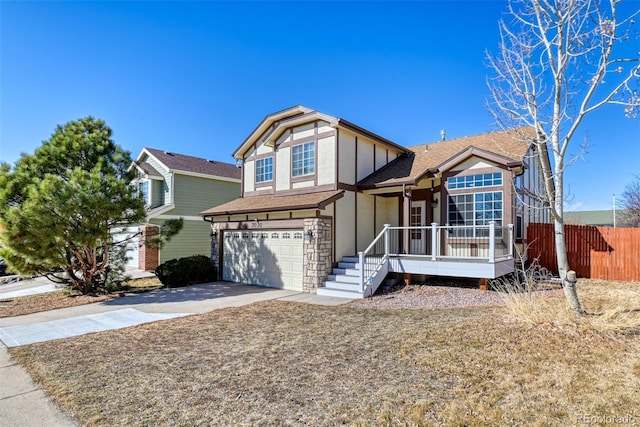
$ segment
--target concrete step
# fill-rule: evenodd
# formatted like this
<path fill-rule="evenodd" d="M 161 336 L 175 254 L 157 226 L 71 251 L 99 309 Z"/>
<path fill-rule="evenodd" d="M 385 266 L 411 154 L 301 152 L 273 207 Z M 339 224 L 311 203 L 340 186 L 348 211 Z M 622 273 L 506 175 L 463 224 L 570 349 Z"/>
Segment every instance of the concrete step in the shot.
<path fill-rule="evenodd" d="M 349 291 L 354 292 L 358 292 L 360 291 L 360 287 L 358 284 L 341 282 L 339 281 L 326 281 L 322 283 L 325 288 L 328 288 Z"/>
<path fill-rule="evenodd" d="M 332 272 L 335 276 L 336 275 L 359 276 L 359 270 L 355 269 L 345 268 L 333 268 Z"/>
<path fill-rule="evenodd" d="M 317 295 L 326 296 L 330 296 L 342 298 L 353 299 L 362 299 L 363 295 L 359 292 L 355 292 L 330 288 L 322 287 L 317 289 Z"/>
<path fill-rule="evenodd" d="M 342 262 L 353 263 L 359 263 L 359 257 L 357 256 L 346 256 L 341 259 Z"/>
<path fill-rule="evenodd" d="M 359 283 L 359 276 L 338 275 L 334 275 L 332 274 L 327 276 L 327 281 L 332 281 L 348 283 L 355 283 L 355 284 Z"/>
<path fill-rule="evenodd" d="M 338 268 L 347 269 L 356 269 L 360 266 L 359 265 L 358 263 L 346 262 L 341 261 L 339 262 L 338 263 Z"/>

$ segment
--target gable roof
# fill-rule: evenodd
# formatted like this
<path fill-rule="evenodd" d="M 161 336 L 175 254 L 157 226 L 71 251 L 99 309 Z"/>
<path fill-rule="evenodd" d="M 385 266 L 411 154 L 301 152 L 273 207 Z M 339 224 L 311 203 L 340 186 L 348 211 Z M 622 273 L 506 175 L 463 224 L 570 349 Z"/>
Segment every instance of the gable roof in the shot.
<path fill-rule="evenodd" d="M 207 175 L 235 180 L 240 180 L 241 176 L 241 169 L 232 164 L 223 162 L 210 160 L 202 158 L 145 147 L 142 152 L 146 152 L 172 171 L 190 174 L 196 174 Z M 140 166 L 147 174 L 146 166 Z M 155 171 L 157 173 L 153 167 L 151 167 L 151 172 Z"/>
<path fill-rule="evenodd" d="M 281 196 L 271 195 L 273 194 L 248 197 L 242 197 L 220 205 L 211 208 L 200 213 L 206 218 L 211 216 L 269 212 L 275 212 L 295 210 L 322 209 L 329 204 L 343 197 L 345 190 L 330 191 Z"/>
<path fill-rule="evenodd" d="M 434 175 L 450 169 L 461 162 L 471 157 L 478 157 L 511 167 L 520 165 L 531 145 L 535 133 L 532 127 L 524 127 L 503 131 L 499 131 L 414 146 L 410 147 L 411 153 L 405 156 L 401 156 L 362 180 L 358 185 L 360 188 L 367 189 L 396 186 L 405 184 L 414 185 L 426 175 Z"/>
<path fill-rule="evenodd" d="M 262 121 L 233 153 L 233 157 L 237 159 L 241 159 L 244 153 L 255 143 L 260 140 L 268 145 L 274 144 L 276 139 L 281 135 L 283 131 L 289 127 L 311 122 L 315 120 L 322 120 L 329 123 L 334 128 L 340 127 L 365 136 L 374 140 L 395 148 L 403 152 L 408 152 L 408 149 L 346 120 L 319 112 L 300 105 L 299 105 L 267 115 Z"/>

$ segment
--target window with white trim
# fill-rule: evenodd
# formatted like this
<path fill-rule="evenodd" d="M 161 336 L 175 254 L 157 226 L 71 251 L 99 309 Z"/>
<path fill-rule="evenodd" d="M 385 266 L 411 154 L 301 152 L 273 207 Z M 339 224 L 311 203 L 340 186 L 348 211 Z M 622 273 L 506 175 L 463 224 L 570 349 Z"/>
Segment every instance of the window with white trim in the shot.
<path fill-rule="evenodd" d="M 292 147 L 292 177 L 314 174 L 315 172 L 315 141 L 311 141 L 303 144 Z"/>
<path fill-rule="evenodd" d="M 149 181 L 144 180 L 146 181 L 138 181 L 135 185 L 136 190 L 138 198 L 142 199 L 145 205 L 148 206 L 150 205 L 149 192 Z"/>
<path fill-rule="evenodd" d="M 449 195 L 448 200 L 448 224 L 454 226 L 487 226 L 493 220 L 496 225 L 496 236 L 501 235 L 501 229 L 503 221 L 503 195 L 501 190 L 494 192 Z M 457 231 L 455 237 L 489 237 L 489 231 L 487 227 L 463 229 Z"/>
<path fill-rule="evenodd" d="M 269 157 L 265 158 L 256 160 L 256 182 L 260 183 L 261 182 L 267 182 L 273 180 L 273 157 Z"/>
<path fill-rule="evenodd" d="M 484 187 L 495 186 L 501 186 L 503 182 L 501 171 L 496 173 L 491 173 L 472 175 L 465 176 L 449 177 L 447 180 L 449 190 L 456 189 L 460 189 Z"/>

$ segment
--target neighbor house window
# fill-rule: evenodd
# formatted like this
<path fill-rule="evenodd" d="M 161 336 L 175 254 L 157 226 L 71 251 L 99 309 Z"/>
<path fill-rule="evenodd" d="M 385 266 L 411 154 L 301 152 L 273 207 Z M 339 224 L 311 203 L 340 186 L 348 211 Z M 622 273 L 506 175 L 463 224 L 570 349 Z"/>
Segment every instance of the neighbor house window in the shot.
<path fill-rule="evenodd" d="M 315 141 L 306 143 L 292 147 L 292 176 L 296 177 L 315 173 Z"/>
<path fill-rule="evenodd" d="M 448 216 L 448 224 L 454 226 L 486 226 L 493 220 L 496 224 L 496 235 L 500 237 L 502 224 L 503 208 L 503 196 L 501 191 L 496 192 L 489 192 L 468 194 L 452 195 L 449 196 Z M 489 233 L 488 228 L 484 227 L 479 229 L 472 228 L 457 230 L 455 237 L 488 237 Z"/>
<path fill-rule="evenodd" d="M 460 189 L 484 187 L 495 186 L 502 186 L 502 172 L 492 173 L 455 177 L 449 177 L 447 181 L 449 189 Z"/>
<path fill-rule="evenodd" d="M 149 199 L 149 182 L 147 181 L 142 181 L 137 183 L 137 187 L 138 197 L 142 199 L 144 201 L 145 205 L 149 205 L 150 204 Z"/>
<path fill-rule="evenodd" d="M 273 157 L 267 157 L 267 158 L 256 160 L 256 182 L 265 182 L 273 180 Z"/>

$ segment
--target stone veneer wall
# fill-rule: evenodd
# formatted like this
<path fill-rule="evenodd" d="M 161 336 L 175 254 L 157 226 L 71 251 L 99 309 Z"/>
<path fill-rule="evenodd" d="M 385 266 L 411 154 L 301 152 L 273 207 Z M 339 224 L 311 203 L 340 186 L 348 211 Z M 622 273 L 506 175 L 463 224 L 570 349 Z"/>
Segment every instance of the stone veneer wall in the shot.
<path fill-rule="evenodd" d="M 332 267 L 332 218 L 308 218 L 304 220 L 304 233 L 303 260 L 304 264 L 303 275 L 303 292 L 314 292 L 317 288 L 321 287 L 323 282 L 331 271 Z M 309 230 L 314 234 L 310 241 L 306 236 Z"/>
<path fill-rule="evenodd" d="M 153 270 L 158 267 L 159 259 L 159 249 L 157 244 L 152 244 L 147 246 L 145 242 L 158 234 L 158 228 L 155 226 L 146 225 L 140 227 L 138 262 L 138 269 L 146 271 Z"/>

